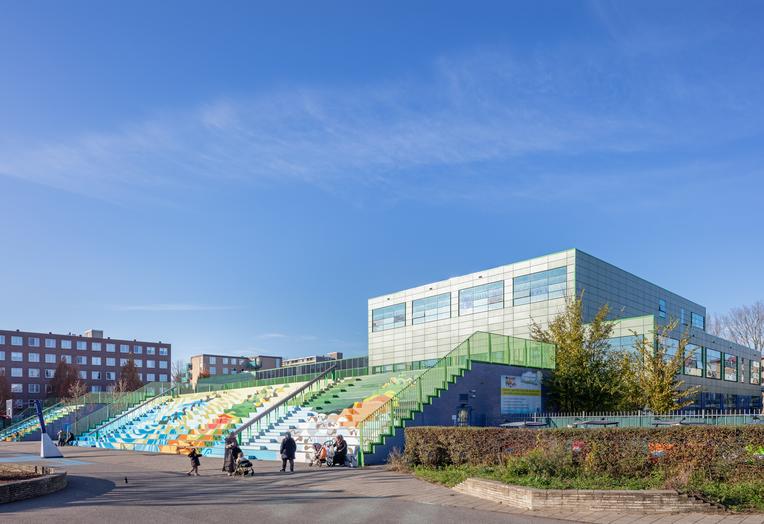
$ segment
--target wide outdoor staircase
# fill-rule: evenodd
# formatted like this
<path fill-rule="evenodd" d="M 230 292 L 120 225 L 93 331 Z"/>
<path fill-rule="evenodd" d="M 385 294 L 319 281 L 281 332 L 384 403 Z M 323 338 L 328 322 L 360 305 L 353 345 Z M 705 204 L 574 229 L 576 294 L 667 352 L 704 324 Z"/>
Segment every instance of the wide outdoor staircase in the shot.
<path fill-rule="evenodd" d="M 386 401 L 369 413 L 360 414 L 360 418 L 356 420 L 360 442 L 360 461 L 370 464 L 384 462 L 393 445 L 402 446 L 402 433 L 407 424 L 413 422 L 416 416 L 424 411 L 445 391 L 469 371 L 475 362 L 508 365 L 541 369 L 555 369 L 555 345 L 502 335 L 483 332 L 476 332 L 443 357 L 433 366 L 425 370 Z"/>
<path fill-rule="evenodd" d="M 300 405 L 293 406 L 256 432 L 250 433 L 241 439 L 242 450 L 252 459 L 267 460 L 278 460 L 280 444 L 285 432 L 291 432 L 297 444 L 296 462 L 310 462 L 314 456 L 316 444 L 320 445 L 333 440 L 340 433 L 348 443 L 349 456 L 355 456 L 360 443 L 356 422 L 360 419 L 359 415 L 372 412 L 378 407 L 386 402 L 404 387 L 412 382 L 422 370 L 368 375 L 348 378 L 332 383 L 326 388 L 309 397 Z"/>
<path fill-rule="evenodd" d="M 71 421 L 74 416 L 80 411 L 84 409 L 87 405 L 78 403 L 60 404 L 51 407 L 43 411 L 43 415 L 46 425 L 46 429 L 51 435 L 55 435 L 61 425 Z M 0 433 L 0 440 L 6 440 L 28 441 L 39 439 L 40 433 L 40 427 L 38 417 L 34 415 L 23 420 L 16 424 L 7 428 Z"/>
<path fill-rule="evenodd" d="M 104 448 L 169 453 L 185 452 L 194 446 L 204 451 L 222 443 L 226 435 L 267 409 L 302 384 L 242 388 L 213 392 L 184 394 L 176 396 L 167 395 L 154 398 L 117 418 L 90 431 L 78 438 L 78 445 Z"/>

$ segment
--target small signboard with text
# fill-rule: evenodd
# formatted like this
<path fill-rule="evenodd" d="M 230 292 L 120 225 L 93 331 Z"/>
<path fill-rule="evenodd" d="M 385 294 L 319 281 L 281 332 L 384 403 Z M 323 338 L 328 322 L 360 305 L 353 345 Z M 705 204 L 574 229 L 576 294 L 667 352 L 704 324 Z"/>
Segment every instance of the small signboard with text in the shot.
<path fill-rule="evenodd" d="M 524 370 L 526 371 L 518 371 L 517 374 L 501 376 L 501 415 L 518 414 L 527 414 L 540 412 L 542 407 L 541 387 L 542 375 L 540 371 Z"/>

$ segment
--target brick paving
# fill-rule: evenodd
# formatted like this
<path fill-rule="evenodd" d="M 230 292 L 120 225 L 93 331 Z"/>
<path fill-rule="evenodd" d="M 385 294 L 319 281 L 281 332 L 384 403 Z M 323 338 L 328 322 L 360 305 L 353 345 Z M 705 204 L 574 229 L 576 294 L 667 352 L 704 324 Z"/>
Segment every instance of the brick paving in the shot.
<path fill-rule="evenodd" d="M 444 523 L 482 522 L 511 522 L 541 524 L 567 522 L 616 524 L 764 524 L 764 515 L 720 513 L 716 514 L 687 513 L 663 515 L 652 515 L 589 511 L 533 511 L 517 509 L 459 493 L 453 490 L 379 467 L 360 469 L 312 469 L 299 464 L 294 475 L 278 473 L 280 464 L 269 462 L 255 462 L 255 478 L 229 478 L 220 471 L 221 459 L 202 458 L 201 478 L 188 478 L 183 474 L 189 467 L 187 458 L 179 456 L 83 448 L 63 448 L 66 459 L 61 467 L 70 476 L 70 486 L 64 491 L 38 499 L 0 506 L 0 519 L 6 522 L 76 521 L 80 523 L 139 522 L 143 524 L 160 519 L 164 522 L 209 522 L 250 520 L 267 522 L 279 520 L 293 522 L 433 522 Z M 33 456 L 39 449 L 39 443 L 0 443 L 0 460 L 57 466 L 55 459 L 46 461 Z"/>

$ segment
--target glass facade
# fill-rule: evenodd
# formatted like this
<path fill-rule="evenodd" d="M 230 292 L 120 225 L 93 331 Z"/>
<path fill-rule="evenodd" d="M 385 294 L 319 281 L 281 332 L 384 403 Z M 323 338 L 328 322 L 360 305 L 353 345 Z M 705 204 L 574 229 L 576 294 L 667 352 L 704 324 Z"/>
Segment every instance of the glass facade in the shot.
<path fill-rule="evenodd" d="M 724 354 L 724 380 L 729 381 L 738 381 L 738 363 L 737 356 L 728 354 Z"/>
<path fill-rule="evenodd" d="M 513 278 L 513 305 L 520 305 L 538 302 L 557 298 L 561 298 L 566 295 L 567 287 L 567 267 L 562 267 Z"/>
<path fill-rule="evenodd" d="M 687 344 L 685 349 L 684 372 L 687 375 L 701 377 L 703 376 L 703 351 L 702 347 L 694 344 Z"/>
<path fill-rule="evenodd" d="M 412 324 L 418 324 L 443 319 L 451 318 L 451 293 L 445 293 L 440 295 L 412 301 L 412 307 L 413 311 L 412 318 Z"/>
<path fill-rule="evenodd" d="M 713 350 L 706 348 L 706 378 L 719 379 L 721 378 L 721 354 L 719 351 Z"/>
<path fill-rule="evenodd" d="M 504 308 L 504 281 L 496 282 L 459 290 L 459 316 Z"/>
<path fill-rule="evenodd" d="M 701 315 L 696 313 L 691 313 L 691 321 L 692 327 L 694 327 L 703 330 L 705 329 L 705 320 L 704 316 Z"/>
<path fill-rule="evenodd" d="M 372 313 L 372 331 L 375 332 L 383 331 L 405 326 L 406 307 L 405 303 L 398 304 L 376 309 Z"/>
<path fill-rule="evenodd" d="M 666 318 L 667 314 L 666 307 L 666 301 L 663 299 L 659 299 L 659 305 L 658 310 L 660 319 L 661 318 Z"/>
<path fill-rule="evenodd" d="M 750 362 L 750 384 L 761 384 L 761 363 L 755 359 Z"/>

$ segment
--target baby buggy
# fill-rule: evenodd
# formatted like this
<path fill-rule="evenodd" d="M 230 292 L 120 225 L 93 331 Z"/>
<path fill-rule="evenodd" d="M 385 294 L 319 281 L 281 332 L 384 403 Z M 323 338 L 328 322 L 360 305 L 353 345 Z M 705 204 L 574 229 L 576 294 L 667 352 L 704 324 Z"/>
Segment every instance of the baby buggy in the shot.
<path fill-rule="evenodd" d="M 319 467 L 324 466 L 332 466 L 332 459 L 334 452 L 333 445 L 332 447 L 333 442 L 330 439 L 323 444 L 317 443 L 313 443 L 313 457 L 309 464 L 311 466 L 315 466 Z"/>
<path fill-rule="evenodd" d="M 254 476 L 253 464 L 242 454 L 236 461 L 236 468 L 233 475 L 240 476 Z"/>

